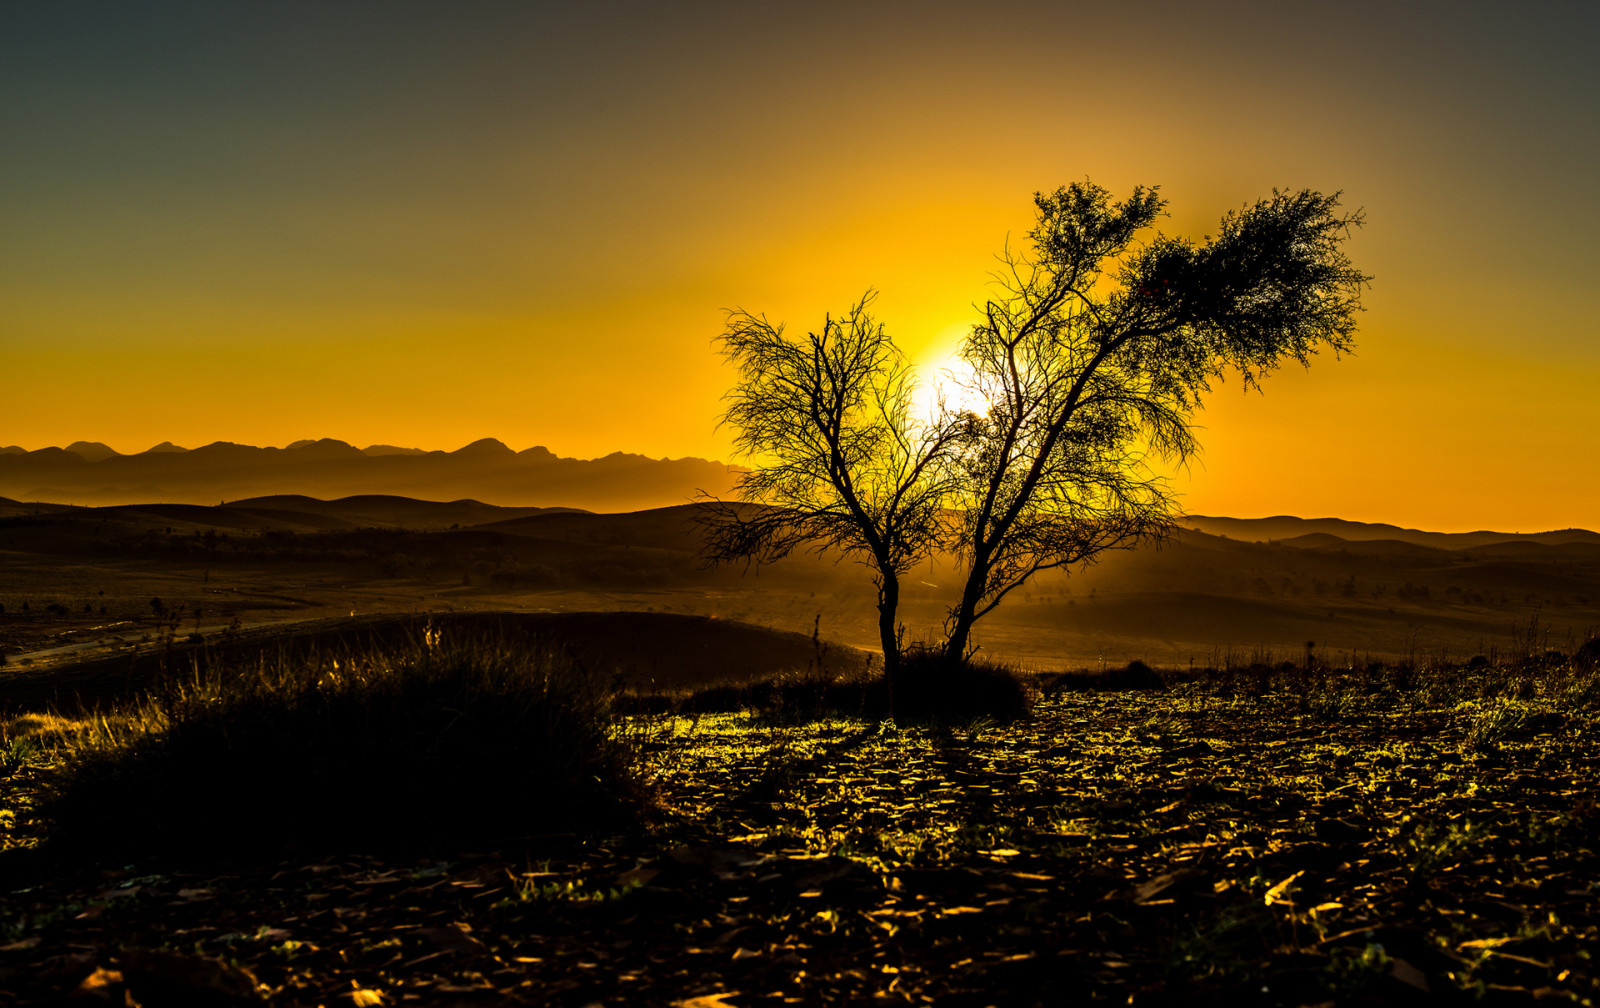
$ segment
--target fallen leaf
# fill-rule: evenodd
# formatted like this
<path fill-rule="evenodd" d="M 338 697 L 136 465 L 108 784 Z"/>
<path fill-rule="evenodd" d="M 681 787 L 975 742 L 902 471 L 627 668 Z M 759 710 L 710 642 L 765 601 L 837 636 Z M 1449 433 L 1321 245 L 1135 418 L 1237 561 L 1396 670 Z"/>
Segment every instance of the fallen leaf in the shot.
<path fill-rule="evenodd" d="M 110 1001 L 114 999 L 120 1004 L 125 1000 L 121 995 L 124 978 L 120 971 L 98 967 L 78 985 L 74 996 L 92 997 Z"/>
<path fill-rule="evenodd" d="M 1196 869 L 1180 868 L 1162 874 L 1146 882 L 1135 891 L 1134 896 L 1136 902 L 1145 903 L 1175 887 L 1180 887 L 1204 877 L 1204 873 Z"/>
<path fill-rule="evenodd" d="M 1502 945 L 1510 943 L 1517 939 L 1511 937 L 1496 937 L 1492 938 L 1477 939 L 1462 942 L 1456 947 L 1460 949 L 1494 949 Z"/>
<path fill-rule="evenodd" d="M 1297 872 L 1270 888 L 1264 896 L 1264 904 L 1269 906 L 1279 902 L 1292 884 L 1305 873 L 1304 870 Z"/>

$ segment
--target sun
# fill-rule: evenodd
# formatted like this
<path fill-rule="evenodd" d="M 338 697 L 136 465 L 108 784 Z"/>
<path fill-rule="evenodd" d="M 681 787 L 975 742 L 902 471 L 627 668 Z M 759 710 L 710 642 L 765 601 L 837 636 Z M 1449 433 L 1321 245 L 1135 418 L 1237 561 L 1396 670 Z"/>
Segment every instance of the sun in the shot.
<path fill-rule="evenodd" d="M 945 409 L 986 414 L 990 405 L 987 399 L 974 388 L 975 373 L 970 365 L 959 356 L 959 344 L 965 330 L 956 329 L 934 343 L 912 363 L 918 384 L 912 395 L 912 415 L 917 420 L 930 421 L 938 415 L 941 396 Z"/>

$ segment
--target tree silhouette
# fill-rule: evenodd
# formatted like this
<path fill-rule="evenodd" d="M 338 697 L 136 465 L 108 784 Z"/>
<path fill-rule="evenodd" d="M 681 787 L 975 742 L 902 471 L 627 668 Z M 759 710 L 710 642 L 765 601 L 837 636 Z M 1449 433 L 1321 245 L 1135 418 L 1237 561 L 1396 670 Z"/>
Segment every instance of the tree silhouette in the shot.
<path fill-rule="evenodd" d="M 802 546 L 852 555 L 871 566 L 878 591 L 879 629 L 891 686 L 899 666 L 901 637 L 896 621 L 901 576 L 938 549 L 955 553 L 964 571 L 960 596 L 950 609 L 943 655 L 956 662 L 968 657 L 972 626 L 1036 573 L 1088 563 L 1102 553 L 1166 535 L 1174 528 L 1175 502 L 1151 460 L 1182 464 L 1198 450 L 1191 422 L 1212 382 L 1235 370 L 1249 388 L 1288 358 L 1306 364 L 1320 350 L 1348 350 L 1366 276 L 1355 270 L 1341 248 L 1361 214 L 1338 215 L 1338 195 L 1283 191 L 1223 218 L 1217 236 L 1197 244 L 1150 231 L 1166 205 L 1153 188 L 1136 187 L 1129 199 L 1113 203 L 1107 190 L 1085 181 L 1034 197 L 1039 216 L 1026 253 L 1003 252 L 999 296 L 988 301 L 960 349 L 982 410 L 945 410 L 927 422 L 911 415 L 911 370 L 869 311 L 872 294 L 801 341 L 791 339 L 763 316 L 732 311 L 720 344 L 741 375 L 722 421 L 736 430 L 735 447 L 758 463 L 737 487 L 741 503 L 713 502 L 703 517 L 711 560 L 772 561 Z"/>
<path fill-rule="evenodd" d="M 901 641 L 897 618 L 901 577 L 941 542 L 947 521 L 940 508 L 953 491 L 952 448 L 962 435 L 955 425 L 918 424 L 911 415 L 912 372 L 870 311 L 871 291 L 841 317 L 826 316 L 821 329 L 797 340 L 786 336 L 782 326 L 742 310 L 731 312 L 720 340 L 723 353 L 739 369 L 740 381 L 730 393 L 723 423 L 736 430 L 735 448 L 756 463 L 736 486 L 741 503 L 714 501 L 700 514 L 707 540 L 704 555 L 714 562 L 772 562 L 800 548 L 839 551 L 870 566 L 877 591 L 878 622 L 891 698 L 898 675 Z"/>
<path fill-rule="evenodd" d="M 1148 232 L 1166 205 L 1154 189 L 1136 187 L 1128 200 L 1112 203 L 1107 190 L 1085 181 L 1034 197 L 1038 213 L 1027 254 L 1004 253 L 1000 297 L 989 301 L 959 351 L 973 373 L 972 384 L 988 405 L 986 416 L 968 418 L 976 430 L 952 504 L 961 524 L 956 548 L 966 570 L 961 596 L 950 612 L 945 654 L 961 658 L 968 652 L 972 625 L 1036 572 L 1087 563 L 1103 552 L 1167 535 L 1173 527 L 1174 501 L 1149 459 L 1182 464 L 1198 451 L 1191 421 L 1212 381 L 1236 370 L 1248 388 L 1287 358 L 1306 364 L 1318 349 L 1347 350 L 1366 277 L 1354 269 L 1340 247 L 1361 214 L 1338 215 L 1338 195 L 1282 192 L 1223 218 L 1218 235 L 1200 244 Z"/>

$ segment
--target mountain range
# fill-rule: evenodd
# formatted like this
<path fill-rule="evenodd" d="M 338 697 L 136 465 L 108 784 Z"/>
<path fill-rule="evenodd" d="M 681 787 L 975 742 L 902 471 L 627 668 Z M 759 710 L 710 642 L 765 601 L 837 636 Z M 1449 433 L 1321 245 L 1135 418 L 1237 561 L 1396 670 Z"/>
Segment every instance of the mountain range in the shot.
<path fill-rule="evenodd" d="M 1386 523 L 1368 523 L 1332 518 L 1309 519 L 1287 516 L 1248 519 L 1193 515 L 1184 520 L 1189 527 L 1213 536 L 1249 542 L 1276 542 L 1304 548 L 1334 548 L 1355 543 L 1364 543 L 1367 553 L 1382 543 L 1404 544 L 1441 550 L 1464 550 L 1513 543 L 1553 546 L 1584 543 L 1600 545 L 1600 533 L 1575 528 L 1534 533 L 1508 533 L 1483 530 L 1463 533 L 1445 533 L 1408 529 Z"/>
<path fill-rule="evenodd" d="M 165 441 L 143 452 L 124 455 L 102 443 L 82 441 L 30 451 L 14 446 L 0 447 L 0 497 L 88 505 L 109 505 L 151 502 L 210 504 L 222 500 L 286 494 L 331 498 L 379 494 L 438 499 L 473 498 L 491 503 L 528 507 L 558 506 L 617 512 L 682 503 L 702 492 L 726 496 L 740 471 L 721 463 L 698 458 L 658 459 L 620 452 L 589 460 L 559 457 L 542 446 L 516 452 L 498 440 L 486 437 L 449 453 L 377 444 L 362 449 L 337 439 L 300 440 L 282 448 L 252 446 L 220 441 L 189 450 Z"/>

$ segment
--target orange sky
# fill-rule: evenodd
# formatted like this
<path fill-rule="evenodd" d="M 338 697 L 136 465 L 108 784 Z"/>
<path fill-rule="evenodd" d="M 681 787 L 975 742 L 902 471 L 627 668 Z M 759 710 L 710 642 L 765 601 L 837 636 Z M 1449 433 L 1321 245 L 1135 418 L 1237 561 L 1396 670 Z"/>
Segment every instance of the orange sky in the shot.
<path fill-rule="evenodd" d="M 737 4 L 593 4 L 576 11 L 508 4 L 81 4 L 8 4 L 0 22 L 0 369 L 6 394 L 0 442 L 33 448 L 86 438 L 134 452 L 160 441 L 278 444 L 312 436 L 447 449 L 487 436 L 585 458 L 615 451 L 728 458 L 729 437 L 713 428 L 730 375 L 712 349 L 725 309 L 741 306 L 806 329 L 874 286 L 880 315 L 914 359 L 936 361 L 972 319 L 1001 243 L 1029 228 L 1032 192 L 1088 177 L 1116 192 L 1155 183 L 1172 202 L 1165 230 L 1201 237 L 1223 212 L 1282 187 L 1338 190 L 1369 219 L 1350 253 L 1374 279 L 1354 356 L 1276 375 L 1260 396 L 1220 387 L 1202 418 L 1204 457 L 1180 485 L 1197 514 L 1334 516 L 1442 530 L 1600 527 L 1600 345 L 1596 338 L 1596 70 L 1585 49 L 1599 27 L 1593 5 L 1550 3 L 1514 13 L 1497 4 L 881 4 L 787 9 Z"/>

